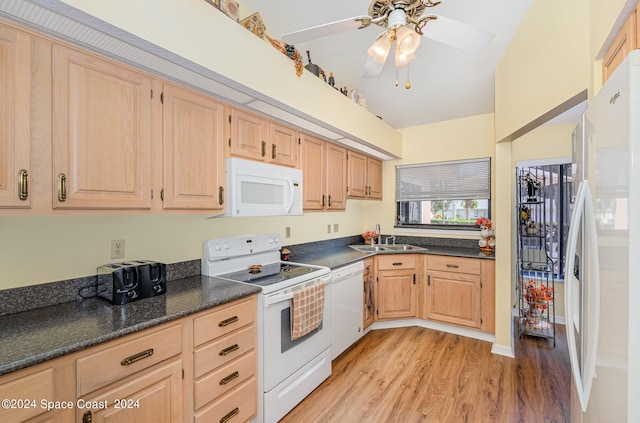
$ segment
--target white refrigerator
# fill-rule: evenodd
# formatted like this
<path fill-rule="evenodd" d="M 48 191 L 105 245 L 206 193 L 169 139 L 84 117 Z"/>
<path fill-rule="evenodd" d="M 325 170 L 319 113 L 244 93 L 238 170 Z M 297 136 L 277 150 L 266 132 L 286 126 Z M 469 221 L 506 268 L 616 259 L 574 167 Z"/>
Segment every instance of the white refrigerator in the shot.
<path fill-rule="evenodd" d="M 567 248 L 565 275 L 565 305 L 567 338 L 572 369 L 572 394 L 571 421 L 585 423 L 631 423 L 640 422 L 640 50 L 635 50 L 625 59 L 589 104 L 583 118 L 574 131 L 573 144 L 574 161 L 577 165 L 575 180 L 577 188 Z"/>

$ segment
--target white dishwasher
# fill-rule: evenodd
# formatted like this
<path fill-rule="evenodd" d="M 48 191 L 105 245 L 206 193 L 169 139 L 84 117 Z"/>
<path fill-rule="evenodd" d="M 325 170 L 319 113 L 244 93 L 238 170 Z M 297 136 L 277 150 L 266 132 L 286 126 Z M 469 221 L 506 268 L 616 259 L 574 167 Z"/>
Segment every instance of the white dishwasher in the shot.
<path fill-rule="evenodd" d="M 332 359 L 334 359 L 360 338 L 363 334 L 363 277 L 364 265 L 362 261 L 341 267 L 332 271 Z"/>

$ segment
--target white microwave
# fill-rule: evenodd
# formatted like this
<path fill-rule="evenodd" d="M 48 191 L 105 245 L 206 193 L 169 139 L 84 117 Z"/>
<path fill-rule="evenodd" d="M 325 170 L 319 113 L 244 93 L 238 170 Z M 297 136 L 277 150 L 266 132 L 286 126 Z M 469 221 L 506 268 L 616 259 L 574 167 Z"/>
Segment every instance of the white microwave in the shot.
<path fill-rule="evenodd" d="M 236 158 L 228 158 L 226 162 L 226 179 L 227 185 L 226 190 L 227 212 L 224 216 L 276 216 L 303 215 L 302 198 L 302 170 Z"/>

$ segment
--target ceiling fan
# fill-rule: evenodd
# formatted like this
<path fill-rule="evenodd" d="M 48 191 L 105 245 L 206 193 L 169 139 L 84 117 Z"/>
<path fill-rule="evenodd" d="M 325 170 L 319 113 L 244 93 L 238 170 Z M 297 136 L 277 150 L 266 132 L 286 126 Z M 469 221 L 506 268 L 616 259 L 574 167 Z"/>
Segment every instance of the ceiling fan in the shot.
<path fill-rule="evenodd" d="M 282 39 L 289 44 L 295 44 L 355 29 L 360 29 L 369 27 L 372 23 L 387 29 L 377 37 L 375 41 L 367 51 L 368 57 L 363 73 L 363 77 L 374 77 L 380 75 L 392 47 L 395 43 L 395 68 L 407 65 L 415 59 L 415 53 L 420 45 L 421 37 L 424 36 L 465 51 L 472 53 L 480 51 L 492 41 L 493 34 L 458 21 L 430 13 L 424 13 L 426 9 L 439 5 L 442 0 L 372 0 L 369 6 L 368 15 L 360 16 L 311 27 L 282 35 Z"/>

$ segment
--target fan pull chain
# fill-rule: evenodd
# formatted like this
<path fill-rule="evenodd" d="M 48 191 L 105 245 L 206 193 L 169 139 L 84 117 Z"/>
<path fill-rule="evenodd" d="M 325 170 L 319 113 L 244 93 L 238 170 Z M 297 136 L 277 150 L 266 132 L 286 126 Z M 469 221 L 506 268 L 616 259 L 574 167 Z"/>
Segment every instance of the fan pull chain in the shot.
<path fill-rule="evenodd" d="M 398 68 L 397 65 L 395 69 L 396 71 L 396 75 L 395 84 L 396 88 L 399 84 L 398 79 Z"/>
<path fill-rule="evenodd" d="M 407 83 L 406 81 L 405 87 L 407 90 L 411 88 L 410 78 L 409 71 L 409 64 L 407 64 Z"/>

